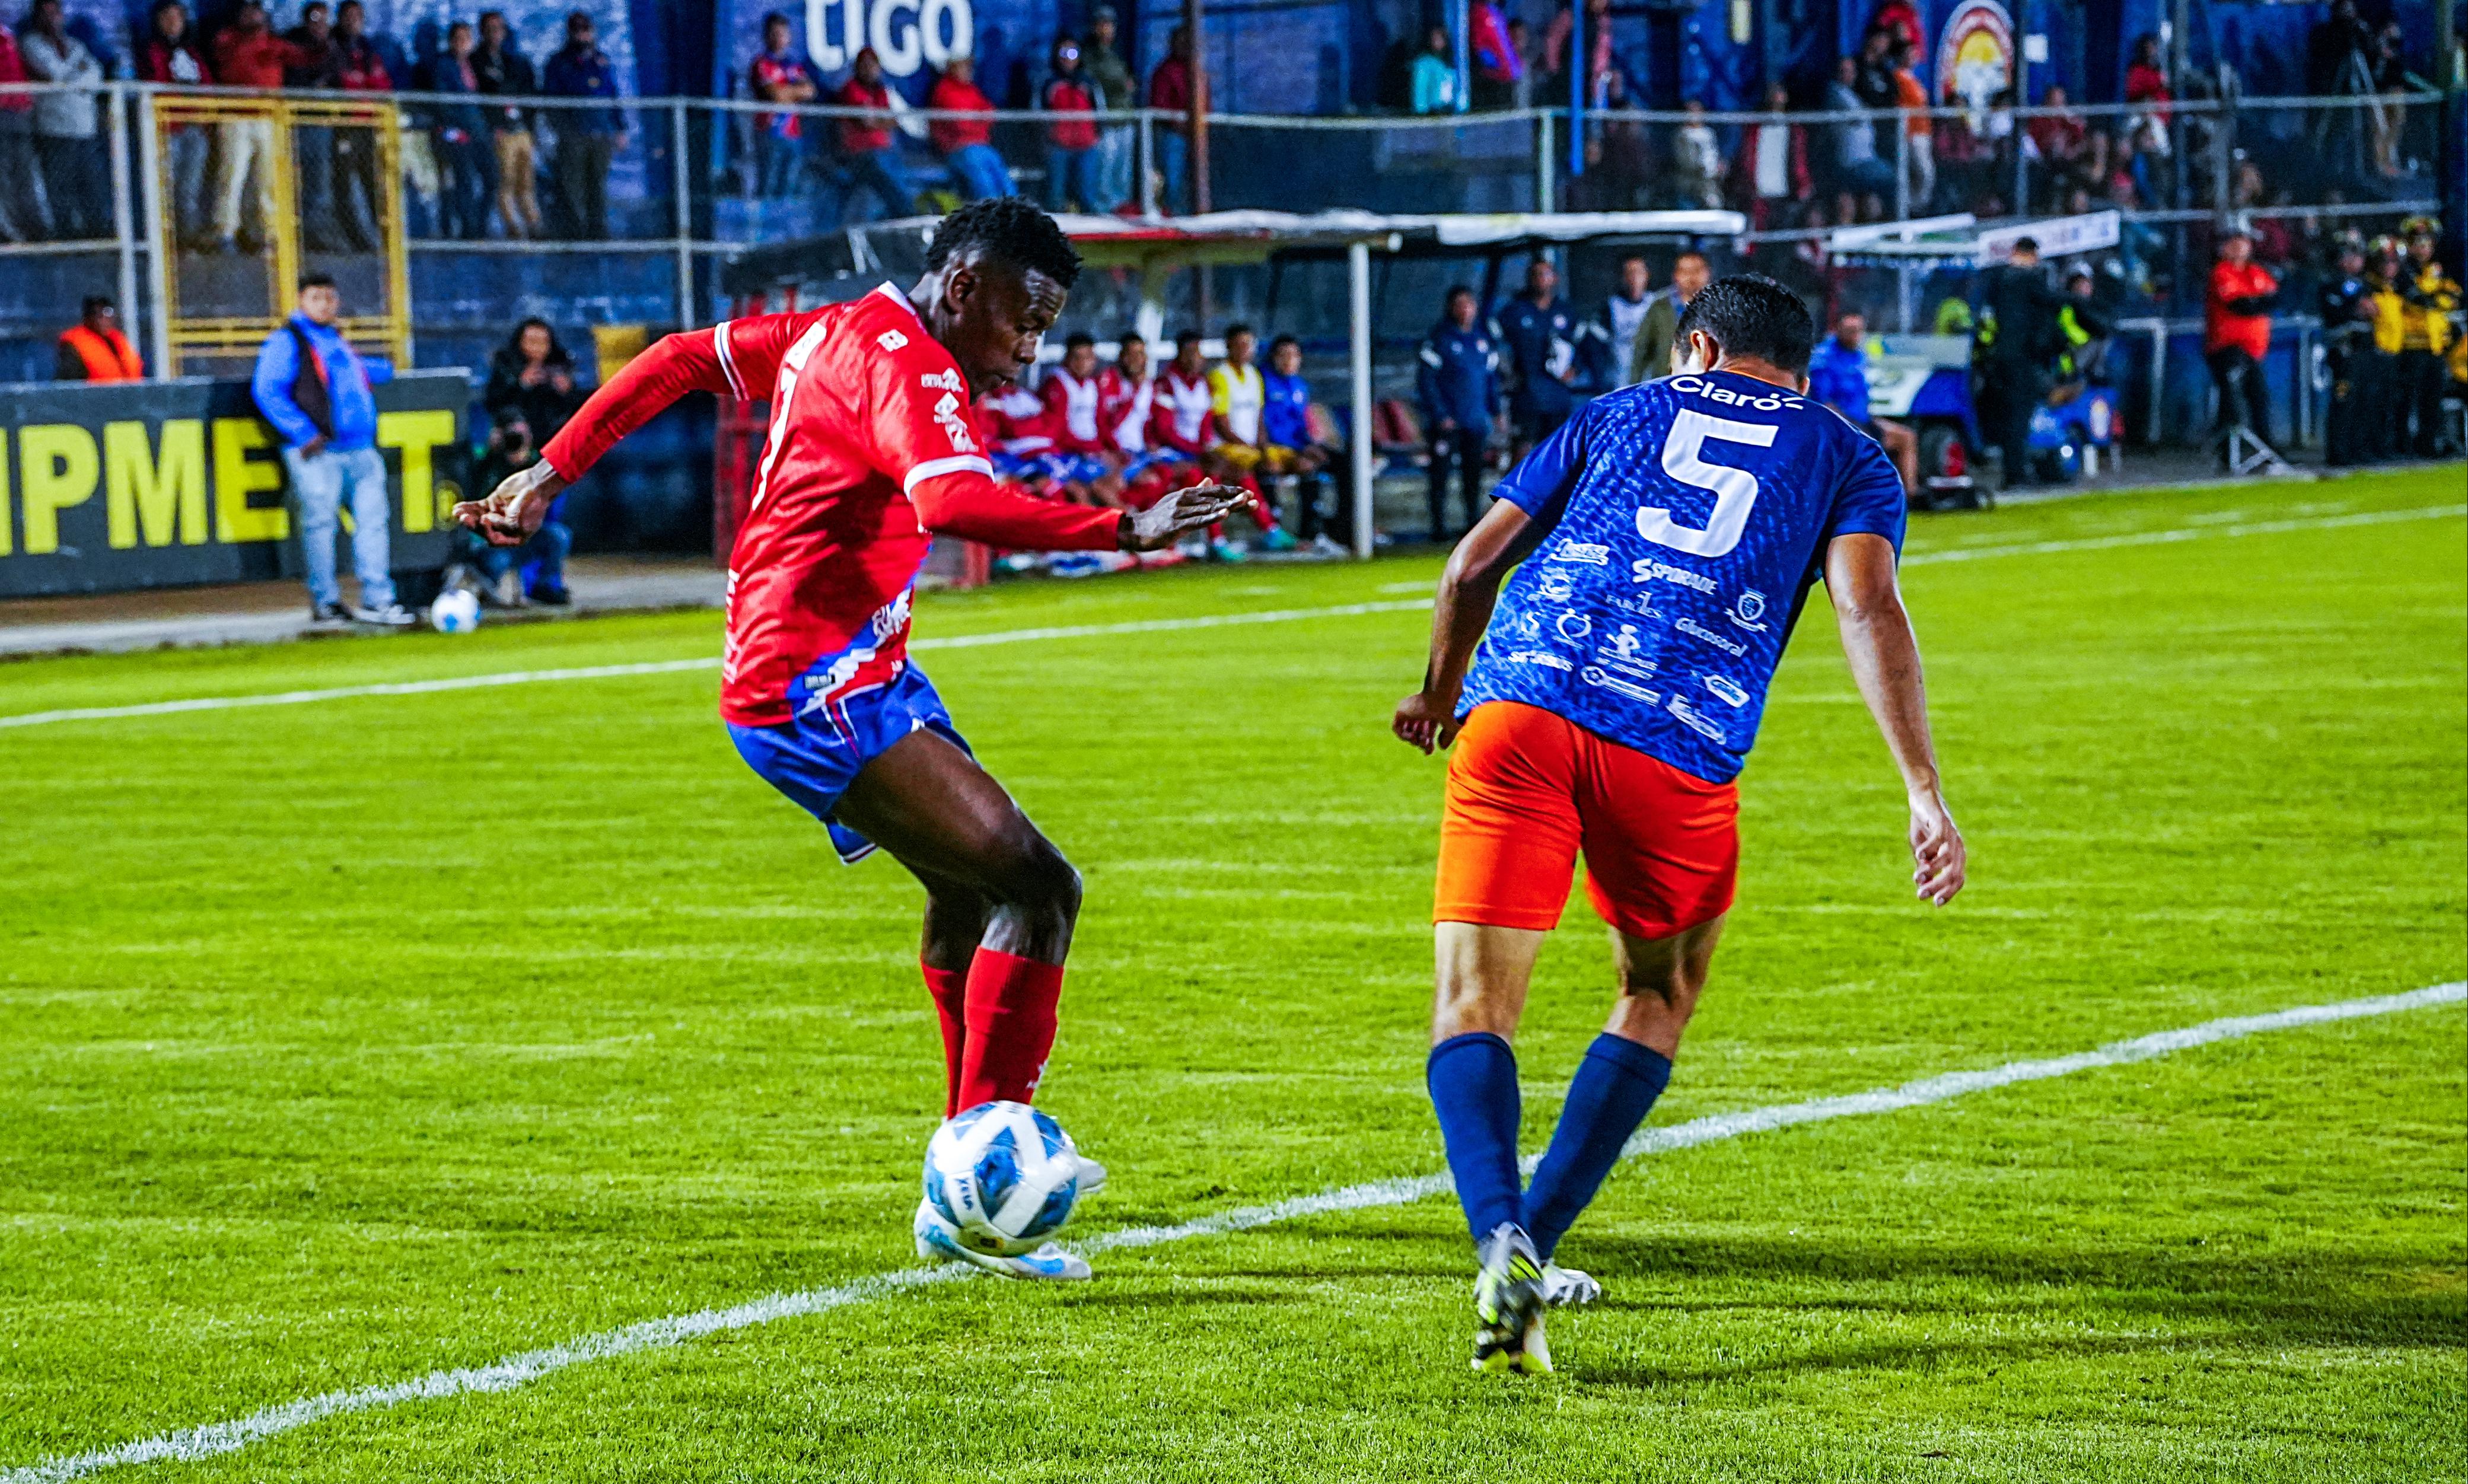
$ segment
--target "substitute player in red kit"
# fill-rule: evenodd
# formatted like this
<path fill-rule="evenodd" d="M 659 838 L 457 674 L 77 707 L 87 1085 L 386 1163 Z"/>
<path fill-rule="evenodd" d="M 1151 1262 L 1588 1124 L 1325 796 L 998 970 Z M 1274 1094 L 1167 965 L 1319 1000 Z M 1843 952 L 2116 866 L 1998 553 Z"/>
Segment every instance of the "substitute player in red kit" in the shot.
<path fill-rule="evenodd" d="M 946 1115 L 992 1100 L 1028 1101 L 1035 1094 L 1057 1031 L 1057 1008 L 1081 896 L 1081 877 L 973 758 L 930 682 L 907 656 L 912 587 L 935 532 L 1027 550 L 1158 550 L 1244 506 L 1246 493 L 1208 484 L 1176 491 L 1146 512 L 1093 509 L 1036 499 L 998 489 L 968 411 L 972 396 L 1004 385 L 1032 364 L 1078 273 L 1079 258 L 1051 217 L 1017 197 L 978 201 L 945 218 L 927 251 L 926 276 L 906 293 L 888 284 L 851 304 L 734 321 L 668 336 L 608 381 L 545 448 L 541 460 L 454 516 L 502 545 L 537 531 L 553 499 L 618 441 L 693 389 L 771 403 L 768 443 L 731 558 L 720 711 L 741 754 L 755 771 L 826 825 L 845 860 L 883 848 L 926 887 L 921 969 L 941 1017 L 947 1074 Z M 971 1252 L 922 1203 L 915 1228 L 921 1255 L 968 1261 L 1019 1277 L 1085 1278 L 1087 1264 L 1053 1245 L 1019 1258 Z M 1090 1164 L 1082 1190 L 1104 1178 Z"/>

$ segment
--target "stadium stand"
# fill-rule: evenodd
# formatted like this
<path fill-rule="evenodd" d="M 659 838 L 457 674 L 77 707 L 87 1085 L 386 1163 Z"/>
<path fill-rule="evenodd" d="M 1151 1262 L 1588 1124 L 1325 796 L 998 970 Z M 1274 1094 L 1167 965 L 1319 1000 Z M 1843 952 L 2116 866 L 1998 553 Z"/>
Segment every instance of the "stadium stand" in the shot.
<path fill-rule="evenodd" d="M 2460 51 L 2425 7 L 2189 5 L 2182 29 L 2160 0 L 1891 0 L 1801 11 L 1755 0 L 1725 15 L 1612 0 L 1211 7 L 1200 47 L 1183 45 L 1180 3 L 1081 7 L 1048 0 L 958 0 L 773 11 L 752 0 L 670 5 L 519 0 L 483 11 L 405 0 L 205 7 L 39 0 L 0 22 L 0 377 L 35 381 L 53 374 L 58 305 L 109 291 L 150 375 L 206 369 L 172 331 L 198 292 L 228 293 L 246 263 L 331 267 L 367 302 L 351 274 L 399 239 L 400 347 L 417 366 L 472 373 L 468 446 L 488 442 L 480 384 L 511 327 L 534 315 L 565 331 L 704 323 L 726 312 L 728 265 L 768 244 L 823 240 L 856 223 L 1010 190 L 1137 217 L 1205 208 L 1486 213 L 1719 207 L 1747 214 L 1749 231 L 1702 241 L 1718 272 L 1754 266 L 1793 285 L 1829 317 L 1853 309 L 1892 336 L 1967 316 L 1978 263 L 1882 254 L 1848 231 L 1960 215 L 1989 225 L 2115 214 L 2088 263 L 2123 429 L 2136 443 L 2199 443 L 2214 422 L 2202 311 L 2220 240 L 2233 224 L 2278 285 L 2257 382 L 2297 448 L 2320 444 L 2331 392 L 2315 305 L 2343 232 L 2372 241 L 2420 216 L 2443 224 L 2435 259 L 2458 278 Z M 689 407 L 615 457 L 565 510 L 579 547 L 699 545 L 709 535 L 714 414 Z M 1324 263 L 1184 273 L 1160 302 L 1213 333 L 1239 318 L 1291 336 L 1322 371 L 1347 336 L 1344 283 Z M 1397 261 L 1375 300 L 1377 398 L 1410 398 L 1416 347 L 1441 288 L 1479 263 Z M 1620 270 L 1613 253 L 1580 242 L 1556 251 L 1568 305 L 1599 305 Z M 1068 324 L 1110 340 L 1126 306 L 1085 293 Z M 1656 283 L 1668 282 L 1669 243 L 1647 253 Z"/>

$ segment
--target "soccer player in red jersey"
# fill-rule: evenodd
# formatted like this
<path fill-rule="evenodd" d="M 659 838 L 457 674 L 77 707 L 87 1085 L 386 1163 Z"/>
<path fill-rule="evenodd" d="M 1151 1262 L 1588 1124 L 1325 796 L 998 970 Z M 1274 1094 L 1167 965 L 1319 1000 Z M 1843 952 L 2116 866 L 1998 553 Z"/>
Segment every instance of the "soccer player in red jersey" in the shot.
<path fill-rule="evenodd" d="M 946 1116 L 985 1102 L 1033 1098 L 1056 1035 L 1058 1000 L 1081 899 L 1081 877 L 972 756 L 927 677 L 907 657 L 912 584 L 936 532 L 1017 549 L 1155 551 L 1244 506 L 1245 492 L 1208 484 L 1175 491 L 1145 512 L 1094 509 L 1036 499 L 997 488 L 969 411 L 971 396 L 1005 385 L 1032 364 L 1079 271 L 1079 257 L 1050 217 L 1017 197 L 974 202 L 946 218 L 927 250 L 926 276 L 905 294 L 888 284 L 854 302 L 671 334 L 604 385 L 529 468 L 453 514 L 498 544 L 515 544 L 538 529 L 553 499 L 618 441 L 693 389 L 771 403 L 770 431 L 748 514 L 732 548 L 720 710 L 741 754 L 757 773 L 825 823 L 845 860 L 883 848 L 926 887 L 922 970 L 940 1016 L 947 1073 Z M 916 1228 L 921 1255 L 965 1260 L 1019 1277 L 1087 1277 L 1085 1262 L 1054 1246 L 1018 1258 L 971 1252 L 922 1203 Z M 1084 1192 L 1104 1177 L 1088 1164 Z"/>

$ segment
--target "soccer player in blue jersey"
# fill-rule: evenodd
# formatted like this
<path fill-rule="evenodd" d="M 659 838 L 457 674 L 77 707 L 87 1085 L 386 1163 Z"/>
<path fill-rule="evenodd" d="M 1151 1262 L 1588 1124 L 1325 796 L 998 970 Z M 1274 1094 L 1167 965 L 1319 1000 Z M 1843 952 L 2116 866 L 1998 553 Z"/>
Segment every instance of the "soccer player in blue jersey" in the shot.
<path fill-rule="evenodd" d="M 1434 912 L 1438 985 L 1428 1080 L 1456 1187 L 1478 1250 L 1476 1368 L 1547 1372 L 1543 1305 L 1597 1296 L 1592 1279 L 1550 1264 L 1554 1250 L 1662 1091 L 1732 901 L 1737 862 L 1735 779 L 1754 740 L 1769 684 L 1811 585 L 1825 582 L 1853 674 L 1905 781 L 1917 895 L 1943 906 L 1964 884 L 1965 848 L 1943 798 L 1927 719 L 1918 651 L 1895 581 L 1906 510 L 1901 479 L 1876 444 L 1803 391 L 1816 331 L 1802 303 L 1771 279 L 1745 275 L 1708 285 L 1678 322 L 1681 374 L 1602 396 L 1539 445 L 1494 491 L 1498 500 L 1453 552 L 1439 589 L 1425 684 L 1395 710 L 1395 734 L 1427 751 L 1451 744 Z M 1611 925 L 1619 996 L 1575 1077 L 1531 1185 L 1520 1189 L 1518 1073 L 1511 1044 L 1543 935 L 1559 923 L 1580 851 L 1591 902 Z"/>

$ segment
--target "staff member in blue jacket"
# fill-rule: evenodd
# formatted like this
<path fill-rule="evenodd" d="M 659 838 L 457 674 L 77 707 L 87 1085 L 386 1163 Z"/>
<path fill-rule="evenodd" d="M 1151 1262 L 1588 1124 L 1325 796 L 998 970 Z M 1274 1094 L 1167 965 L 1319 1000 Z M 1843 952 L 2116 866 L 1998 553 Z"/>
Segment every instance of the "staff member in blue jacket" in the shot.
<path fill-rule="evenodd" d="M 1575 398 L 1570 385 L 1574 373 L 1577 319 L 1566 303 L 1556 296 L 1558 274 L 1549 260 L 1537 256 L 1526 268 L 1524 292 L 1501 305 L 1491 327 L 1514 372 L 1508 400 L 1514 430 L 1511 462 L 1553 433 L 1575 410 Z"/>
<path fill-rule="evenodd" d="M 331 624 L 345 620 L 386 627 L 410 627 L 415 617 L 398 604 L 390 571 L 390 510 L 385 464 L 375 445 L 377 420 L 372 385 L 392 376 L 390 366 L 362 361 L 337 328 L 341 301 L 331 276 L 313 273 L 301 278 L 296 311 L 260 347 L 252 385 L 256 405 L 284 442 L 282 456 L 294 498 L 313 622 Z M 352 513 L 354 563 L 360 582 L 359 604 L 347 607 L 342 602 L 335 570 L 338 512 L 347 493 Z"/>
<path fill-rule="evenodd" d="M 1474 291 L 1461 284 L 1447 290 L 1443 315 L 1420 346 L 1417 384 L 1429 449 L 1428 496 L 1432 540 L 1450 539 L 1445 514 L 1451 468 L 1458 472 L 1467 529 L 1471 529 L 1481 514 L 1481 494 L 1477 485 L 1499 395 L 1499 353 L 1490 333 L 1477 324 L 1477 305 Z"/>

